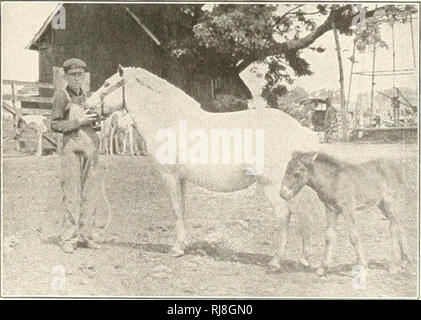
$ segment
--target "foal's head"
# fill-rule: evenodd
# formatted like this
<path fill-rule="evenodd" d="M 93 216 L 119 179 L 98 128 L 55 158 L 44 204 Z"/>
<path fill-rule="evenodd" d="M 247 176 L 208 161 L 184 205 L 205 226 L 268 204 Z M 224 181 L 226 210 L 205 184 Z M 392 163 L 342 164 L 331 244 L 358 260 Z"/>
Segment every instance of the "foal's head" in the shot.
<path fill-rule="evenodd" d="M 309 152 L 305 153 L 301 152 L 295 152 L 292 154 L 292 158 L 289 162 L 281 186 L 280 195 L 283 199 L 288 200 L 295 196 L 309 181 L 311 169 L 314 162 L 317 156 L 317 152 Z"/>

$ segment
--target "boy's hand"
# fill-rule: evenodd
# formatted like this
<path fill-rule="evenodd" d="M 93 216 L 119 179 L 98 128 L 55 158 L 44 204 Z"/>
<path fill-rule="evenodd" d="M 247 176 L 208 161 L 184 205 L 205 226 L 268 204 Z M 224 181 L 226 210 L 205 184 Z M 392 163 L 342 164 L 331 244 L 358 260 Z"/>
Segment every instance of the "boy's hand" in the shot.
<path fill-rule="evenodd" d="M 89 110 L 85 110 L 79 118 L 78 120 L 80 127 L 85 126 L 91 123 L 96 120 L 97 117 L 96 114 L 88 113 L 91 111 Z"/>

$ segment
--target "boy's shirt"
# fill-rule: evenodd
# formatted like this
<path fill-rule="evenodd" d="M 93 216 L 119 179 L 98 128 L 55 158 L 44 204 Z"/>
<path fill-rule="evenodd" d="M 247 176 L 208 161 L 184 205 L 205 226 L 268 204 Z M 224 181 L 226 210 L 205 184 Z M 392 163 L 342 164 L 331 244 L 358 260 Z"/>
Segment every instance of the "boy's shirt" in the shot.
<path fill-rule="evenodd" d="M 98 147 L 99 139 L 94 129 L 92 124 L 87 125 L 80 127 L 78 120 L 71 114 L 77 114 L 83 111 L 82 105 L 86 101 L 87 97 L 86 93 L 81 88 L 79 93 L 74 92 L 69 86 L 64 89 L 55 90 L 54 99 L 51 117 L 51 129 L 55 132 L 63 133 L 63 143 L 65 147 L 70 140 L 72 140 L 80 145 L 85 145 L 94 144 L 89 147 Z"/>

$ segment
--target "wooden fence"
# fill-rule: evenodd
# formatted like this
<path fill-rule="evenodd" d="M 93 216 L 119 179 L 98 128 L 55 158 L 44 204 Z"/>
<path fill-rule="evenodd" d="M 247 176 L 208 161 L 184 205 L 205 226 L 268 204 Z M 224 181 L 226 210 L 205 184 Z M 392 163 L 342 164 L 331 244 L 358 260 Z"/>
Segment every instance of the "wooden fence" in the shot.
<path fill-rule="evenodd" d="M 11 90 L 11 94 L 3 94 L 2 98 L 3 100 L 3 109 L 12 114 L 14 119 L 14 126 L 17 131 L 17 125 L 20 118 L 25 115 L 37 115 L 50 116 L 54 97 L 37 96 L 20 94 L 17 93 L 17 86 L 23 86 L 27 88 L 36 88 L 40 93 L 41 89 L 52 89 L 61 88 L 66 85 L 64 78 L 64 73 L 63 68 L 53 67 L 53 71 L 54 83 L 48 83 L 12 80 L 3 80 L 3 86 L 10 86 Z M 43 138 L 56 147 L 58 153 L 62 153 L 62 134 L 56 133 L 54 137 L 50 137 L 44 134 Z M 23 102 L 36 103 L 42 106 L 42 108 L 38 108 L 18 107 L 18 102 Z M 88 93 L 90 90 L 90 73 L 86 73 L 85 81 L 82 85 L 83 89 Z"/>
<path fill-rule="evenodd" d="M 11 105 L 6 106 L 6 110 L 10 112 L 15 116 L 31 114 L 29 115 L 49 115 L 51 112 L 51 107 L 43 108 L 17 108 L 17 101 L 24 102 L 32 102 L 42 104 L 53 104 L 53 97 L 32 96 L 24 95 L 20 95 L 16 93 L 16 86 L 22 86 L 36 88 L 44 88 L 53 89 L 55 88 L 54 84 L 48 83 L 33 82 L 25 81 L 7 80 L 3 80 L 3 86 L 10 85 L 11 87 L 11 94 L 3 94 L 3 101 L 11 101 Z"/>
<path fill-rule="evenodd" d="M 25 115 L 38 115 L 49 116 L 51 113 L 51 105 L 53 102 L 53 97 L 31 96 L 29 95 L 17 94 L 17 86 L 23 86 L 27 88 L 35 88 L 39 91 L 40 88 L 54 89 L 55 88 L 54 84 L 48 83 L 35 82 L 11 80 L 3 80 L 3 86 L 10 86 L 11 90 L 11 94 L 3 94 L 2 98 L 3 100 L 3 109 L 12 114 L 13 116 L 13 124 L 15 132 L 17 132 L 19 120 Z M 52 136 L 44 133 L 43 138 L 56 148 L 57 152 L 61 154 L 62 148 L 62 138 L 60 134 L 52 134 Z M 18 102 L 28 102 L 46 105 L 46 108 L 26 108 L 18 107 Z"/>

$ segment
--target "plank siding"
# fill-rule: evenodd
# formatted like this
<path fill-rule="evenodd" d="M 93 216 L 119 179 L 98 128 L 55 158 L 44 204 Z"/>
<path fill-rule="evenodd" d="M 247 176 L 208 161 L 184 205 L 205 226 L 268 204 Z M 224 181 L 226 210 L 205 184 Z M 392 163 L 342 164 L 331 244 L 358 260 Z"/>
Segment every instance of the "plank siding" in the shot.
<path fill-rule="evenodd" d="M 211 84 L 206 75 L 196 74 L 189 66 L 183 65 L 170 58 L 163 48 L 158 46 L 125 9 L 126 5 L 154 35 L 163 45 L 171 40 L 185 37 L 186 33 L 191 32 L 191 28 L 183 17 L 181 13 L 166 5 L 160 5 L 78 4 L 65 3 L 66 15 L 66 28 L 56 30 L 48 26 L 37 42 L 37 46 L 39 53 L 39 82 L 53 83 L 53 67 L 61 67 L 65 60 L 72 57 L 78 57 L 87 63 L 91 78 L 91 90 L 97 90 L 106 79 L 116 72 L 118 65 L 141 67 L 166 79 L 192 96 L 202 103 L 207 102 L 215 96 Z M 233 90 L 234 95 L 250 96 L 248 89 L 237 75 L 233 75 L 232 84 L 223 91 Z M 52 89 L 41 89 L 41 96 L 52 96 Z M 195 77 L 202 79 L 198 82 L 194 81 Z"/>

